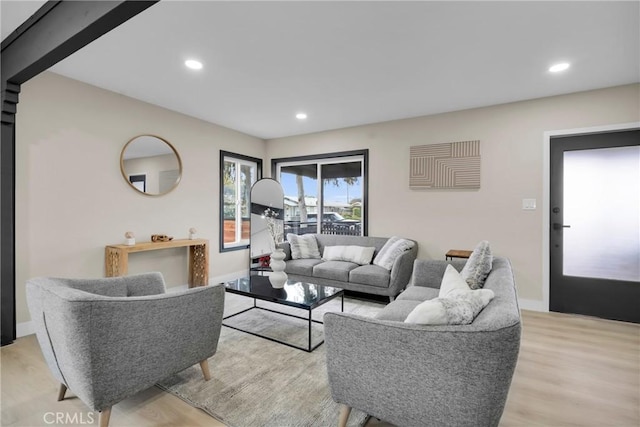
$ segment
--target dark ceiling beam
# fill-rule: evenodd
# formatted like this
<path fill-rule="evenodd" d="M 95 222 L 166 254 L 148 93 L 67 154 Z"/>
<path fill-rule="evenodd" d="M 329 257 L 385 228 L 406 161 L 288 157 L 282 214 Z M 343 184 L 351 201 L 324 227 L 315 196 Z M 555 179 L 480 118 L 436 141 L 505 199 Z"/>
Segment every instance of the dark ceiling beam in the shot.
<path fill-rule="evenodd" d="M 1 345 L 11 344 L 16 336 L 15 295 L 15 122 L 21 84 L 29 80 L 151 6 L 159 0 L 153 1 L 48 1 L 31 17 L 1 42 L 0 74 L 1 80 L 1 104 L 2 108 L 1 123 L 0 170 L 1 181 L 0 186 L 0 279 Z"/>
<path fill-rule="evenodd" d="M 2 42 L 2 79 L 17 84 L 21 84 L 52 66 L 134 16 L 156 3 L 158 1 L 49 1 L 28 20 Z"/>

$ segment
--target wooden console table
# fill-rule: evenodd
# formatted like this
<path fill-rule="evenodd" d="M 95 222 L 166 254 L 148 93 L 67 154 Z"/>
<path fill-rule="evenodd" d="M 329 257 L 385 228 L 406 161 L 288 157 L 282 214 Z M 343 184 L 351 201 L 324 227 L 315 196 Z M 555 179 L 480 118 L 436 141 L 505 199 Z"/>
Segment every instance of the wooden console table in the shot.
<path fill-rule="evenodd" d="M 105 247 L 105 271 L 106 277 L 125 276 L 128 271 L 128 255 L 131 253 L 182 247 L 189 247 L 189 257 L 188 266 L 189 270 L 188 281 L 189 287 L 202 286 L 208 285 L 209 253 L 208 245 L 209 241 L 205 239 L 181 239 L 164 242 L 148 242 L 138 243 L 134 245 L 109 245 Z"/>

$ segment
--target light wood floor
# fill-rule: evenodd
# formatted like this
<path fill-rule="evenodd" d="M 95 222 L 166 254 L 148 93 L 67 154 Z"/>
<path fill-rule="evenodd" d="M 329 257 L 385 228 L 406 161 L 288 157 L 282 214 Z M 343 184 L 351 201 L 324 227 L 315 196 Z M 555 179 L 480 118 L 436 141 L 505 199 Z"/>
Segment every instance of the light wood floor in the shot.
<path fill-rule="evenodd" d="M 500 426 L 585 426 L 640 427 L 640 325 L 603 320 L 581 316 L 523 311 L 523 332 L 520 357 Z M 91 412 L 77 398 L 68 398 L 61 402 L 56 401 L 58 384 L 53 380 L 45 364 L 34 336 L 29 336 L 1 349 L 1 425 L 30 427 L 54 425 L 50 422 L 56 413 L 75 414 L 77 424 L 67 422 L 63 425 L 87 426 Z M 154 387 L 113 406 L 110 426 L 206 426 L 219 427 L 223 425 L 199 410 L 192 407 L 177 398 Z M 367 426 L 383 427 L 389 425 L 372 419 Z M 97 415 L 93 414 L 92 424 L 97 426 Z"/>

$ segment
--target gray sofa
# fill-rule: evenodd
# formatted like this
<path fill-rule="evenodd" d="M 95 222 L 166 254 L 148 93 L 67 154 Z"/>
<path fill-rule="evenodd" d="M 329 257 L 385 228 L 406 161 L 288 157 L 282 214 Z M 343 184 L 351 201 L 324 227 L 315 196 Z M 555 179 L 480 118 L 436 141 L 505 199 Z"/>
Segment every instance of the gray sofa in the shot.
<path fill-rule="evenodd" d="M 333 399 L 342 405 L 341 421 L 346 420 L 351 407 L 398 426 L 497 426 L 502 415 L 519 353 L 521 328 L 521 321 L 512 269 L 508 259 L 496 257 L 484 287 L 493 290 L 495 297 L 478 315 L 470 325 L 434 326 L 404 323 L 404 319 L 422 301 L 436 297 L 448 261 L 419 260 L 415 262 L 412 285 L 374 318 L 342 313 L 326 313 L 324 323 L 329 383 Z M 465 261 L 449 261 L 460 271 Z"/>
<path fill-rule="evenodd" d="M 412 274 L 413 264 L 418 252 L 418 244 L 414 240 L 414 246 L 396 259 L 391 271 L 374 264 L 360 266 L 351 262 L 339 261 L 325 261 L 321 259 L 291 259 L 291 249 L 288 241 L 280 245 L 286 253 L 286 266 L 285 271 L 290 279 L 300 281 L 335 287 L 371 294 L 387 296 L 392 299 L 402 291 L 408 284 Z M 315 234 L 321 256 L 326 246 L 347 246 L 352 245 L 376 248 L 374 259 L 389 238 L 361 236 Z"/>
<path fill-rule="evenodd" d="M 89 407 L 100 412 L 100 426 L 108 425 L 112 405 L 149 387 L 168 376 L 200 362 L 205 379 L 209 379 L 208 359 L 216 352 L 223 316 L 225 292 L 222 285 L 197 287 L 186 290 L 166 293 L 163 277 L 159 272 L 102 279 L 83 279 L 37 278 L 28 280 L 26 287 L 28 305 L 42 352 L 52 374 L 61 385 L 58 400 L 62 400 L 68 388 Z"/>

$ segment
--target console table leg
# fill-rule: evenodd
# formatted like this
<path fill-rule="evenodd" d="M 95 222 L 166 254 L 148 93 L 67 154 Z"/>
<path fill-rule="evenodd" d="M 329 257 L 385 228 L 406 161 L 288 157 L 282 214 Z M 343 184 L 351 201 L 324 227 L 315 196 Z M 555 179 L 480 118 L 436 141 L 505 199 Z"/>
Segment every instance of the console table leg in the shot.
<path fill-rule="evenodd" d="M 189 249 L 189 287 L 202 286 L 208 285 L 208 255 L 208 245 L 205 244 L 201 245 L 191 246 Z"/>
<path fill-rule="evenodd" d="M 113 277 L 124 276 L 127 274 L 128 266 L 128 258 L 127 253 L 117 249 L 109 247 L 105 248 L 105 277 Z"/>

